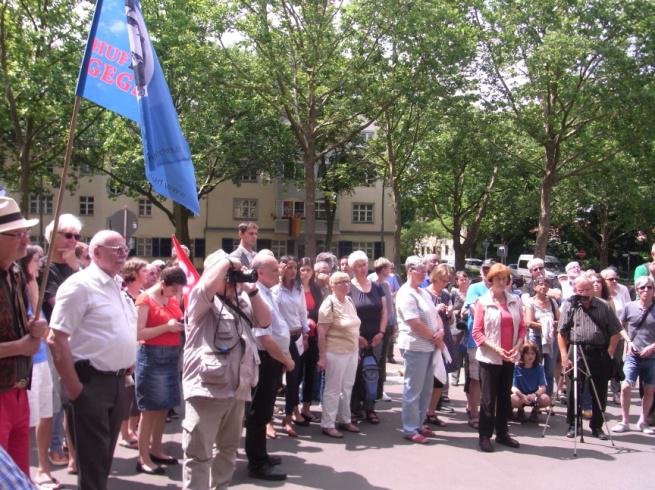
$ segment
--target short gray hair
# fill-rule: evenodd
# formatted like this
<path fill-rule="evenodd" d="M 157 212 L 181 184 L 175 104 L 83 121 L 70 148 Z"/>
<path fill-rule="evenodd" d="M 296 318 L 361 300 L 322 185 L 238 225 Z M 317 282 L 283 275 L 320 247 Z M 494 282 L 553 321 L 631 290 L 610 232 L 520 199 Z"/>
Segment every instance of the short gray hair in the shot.
<path fill-rule="evenodd" d="M 117 236 L 123 238 L 118 232 L 111 230 L 100 230 L 93 236 L 89 244 L 89 253 L 91 257 L 95 263 L 95 249 L 99 246 L 103 246 L 108 238 Z"/>
<path fill-rule="evenodd" d="M 407 256 L 405 263 L 405 267 L 408 271 L 410 267 L 413 269 L 420 266 L 424 264 L 423 259 L 417 255 Z"/>
<path fill-rule="evenodd" d="M 642 276 L 636 279 L 635 282 L 635 288 L 637 289 L 641 287 L 649 285 L 653 287 L 654 283 L 653 278 L 649 275 L 646 276 Z"/>
<path fill-rule="evenodd" d="M 532 271 L 533 267 L 537 266 L 537 265 L 541 266 L 545 266 L 543 259 L 536 257 L 534 257 L 528 261 L 527 267 L 529 271 Z"/>
<path fill-rule="evenodd" d="M 357 262 L 364 261 L 368 264 L 368 257 L 365 252 L 361 250 L 357 250 L 353 252 L 348 256 L 348 264 L 352 269 Z"/>
<path fill-rule="evenodd" d="M 74 232 L 79 234 L 82 228 L 82 224 L 80 220 L 75 216 L 71 214 L 65 213 L 60 215 L 58 223 L 58 231 L 64 229 L 70 229 L 74 230 Z M 54 225 L 54 220 L 52 220 L 46 227 L 44 231 L 44 237 L 46 241 L 50 244 L 52 240 L 52 236 Z"/>

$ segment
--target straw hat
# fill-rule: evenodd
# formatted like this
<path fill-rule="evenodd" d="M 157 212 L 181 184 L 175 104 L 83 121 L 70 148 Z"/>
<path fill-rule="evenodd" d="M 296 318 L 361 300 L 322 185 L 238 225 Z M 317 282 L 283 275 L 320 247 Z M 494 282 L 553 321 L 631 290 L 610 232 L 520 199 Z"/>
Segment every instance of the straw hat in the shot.
<path fill-rule="evenodd" d="M 0 232 L 5 232 L 25 228 L 30 228 L 38 224 L 39 220 L 37 219 L 25 219 L 22 215 L 18 206 L 15 200 L 9 197 L 2 196 L 0 199 Z"/>

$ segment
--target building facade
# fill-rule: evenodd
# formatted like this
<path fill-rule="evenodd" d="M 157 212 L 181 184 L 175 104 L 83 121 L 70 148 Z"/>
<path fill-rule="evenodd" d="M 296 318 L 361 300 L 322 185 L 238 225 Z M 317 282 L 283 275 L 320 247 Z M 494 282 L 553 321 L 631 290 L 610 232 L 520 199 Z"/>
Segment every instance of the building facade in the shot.
<path fill-rule="evenodd" d="M 238 245 L 237 225 L 244 221 L 255 221 L 259 226 L 258 249 L 269 248 L 279 257 L 285 254 L 303 256 L 305 248 L 304 235 L 304 219 L 305 213 L 304 190 L 279 179 L 270 179 L 255 174 L 242 178 L 238 186 L 230 182 L 220 184 L 201 201 L 201 214 L 189 219 L 190 246 L 197 266 L 201 265 L 205 256 L 220 248 L 230 251 Z M 62 212 L 76 214 L 83 223 L 82 238 L 87 241 L 99 230 L 107 228 L 109 217 L 127 208 L 138 224 L 130 241 L 131 254 L 149 260 L 171 257 L 171 236 L 174 232 L 174 227 L 164 212 L 145 199 L 133 199 L 121 194 L 121 190 L 108 186 L 108 177 L 99 175 L 80 175 L 75 193 L 67 192 L 63 199 Z M 391 189 L 384 188 L 379 178 L 369 186 L 357 187 L 351 195 L 339 195 L 333 229 L 333 236 L 330 250 L 339 257 L 358 249 L 364 250 L 371 261 L 382 255 L 392 258 L 394 253 L 393 235 L 394 223 Z M 33 242 L 43 242 L 34 235 L 43 236 L 43 229 L 52 220 L 56 194 L 44 193 L 30 196 L 29 214 L 42 220 L 33 232 Z M 316 236 L 319 252 L 326 249 L 327 222 L 324 202 L 316 201 Z M 298 218 L 301 233 L 290 233 L 290 218 Z"/>

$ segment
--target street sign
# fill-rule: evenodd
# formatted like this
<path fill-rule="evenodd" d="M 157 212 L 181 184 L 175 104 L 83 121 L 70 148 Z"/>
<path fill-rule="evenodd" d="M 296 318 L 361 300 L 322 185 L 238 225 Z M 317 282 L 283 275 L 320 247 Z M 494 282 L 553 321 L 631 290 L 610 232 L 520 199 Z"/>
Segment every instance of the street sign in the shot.
<path fill-rule="evenodd" d="M 138 217 L 126 207 L 125 208 L 116 212 L 107 219 L 107 225 L 108 229 L 118 232 L 127 239 L 132 238 L 138 227 Z"/>

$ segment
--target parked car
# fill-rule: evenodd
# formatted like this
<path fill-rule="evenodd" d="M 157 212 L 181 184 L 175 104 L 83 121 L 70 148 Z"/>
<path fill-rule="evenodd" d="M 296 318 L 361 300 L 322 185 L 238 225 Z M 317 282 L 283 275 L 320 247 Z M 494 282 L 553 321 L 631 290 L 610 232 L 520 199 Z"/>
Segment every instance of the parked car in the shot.
<path fill-rule="evenodd" d="M 546 278 L 556 278 L 559 273 L 563 271 L 563 267 L 559 259 L 553 256 L 545 255 L 544 262 L 546 270 Z M 530 272 L 527 267 L 528 262 L 535 256 L 532 254 L 521 254 L 519 257 L 516 270 L 524 279 L 529 279 L 531 276 Z"/>
<path fill-rule="evenodd" d="M 507 265 L 510 269 L 512 280 L 512 287 L 515 289 L 521 289 L 525 282 L 523 276 L 519 273 L 518 268 L 516 263 L 512 264 Z"/>
<path fill-rule="evenodd" d="M 465 268 L 468 269 L 475 271 L 479 271 L 483 262 L 483 260 L 474 258 L 466 258 L 465 261 Z"/>

